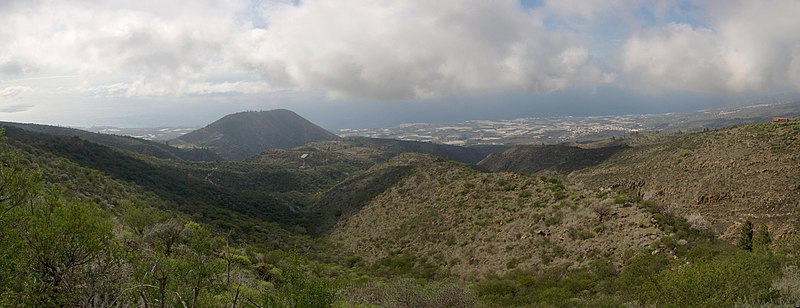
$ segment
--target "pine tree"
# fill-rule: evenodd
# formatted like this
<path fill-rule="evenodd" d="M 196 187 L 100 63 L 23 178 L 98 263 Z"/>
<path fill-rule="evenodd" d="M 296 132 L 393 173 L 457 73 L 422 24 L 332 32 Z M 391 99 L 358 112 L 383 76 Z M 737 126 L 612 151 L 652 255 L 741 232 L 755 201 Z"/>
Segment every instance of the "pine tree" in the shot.
<path fill-rule="evenodd" d="M 762 252 L 770 251 L 771 240 L 767 225 L 761 225 L 754 235 L 753 242 L 753 249 L 757 251 L 764 251 Z"/>
<path fill-rule="evenodd" d="M 737 246 L 743 250 L 752 251 L 753 245 L 753 223 L 748 220 L 743 223 L 740 233 L 740 237 L 739 242 Z"/>

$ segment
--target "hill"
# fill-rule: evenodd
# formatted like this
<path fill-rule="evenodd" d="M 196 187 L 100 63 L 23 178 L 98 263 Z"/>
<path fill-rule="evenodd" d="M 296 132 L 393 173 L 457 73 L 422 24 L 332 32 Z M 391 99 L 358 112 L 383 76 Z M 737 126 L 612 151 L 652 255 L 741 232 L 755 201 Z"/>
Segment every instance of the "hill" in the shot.
<path fill-rule="evenodd" d="M 477 164 L 479 168 L 491 171 L 509 171 L 525 173 L 535 173 L 545 171 L 560 173 L 569 172 L 593 166 L 602 162 L 618 152 L 625 149 L 627 145 L 619 141 L 601 142 L 589 144 L 521 145 L 515 146 L 505 151 L 491 154 Z"/>
<path fill-rule="evenodd" d="M 9 138 L 0 127 L 0 266 L 0 306 L 66 307 L 149 306 L 235 307 L 250 306 L 331 306 L 336 290 L 331 286 L 360 277 L 356 273 L 340 268 L 335 279 L 310 269 L 336 270 L 335 265 L 320 263 L 308 253 L 317 243 L 308 237 L 290 232 L 262 219 L 223 208 L 209 209 L 200 205 L 187 212 L 157 192 L 149 185 L 121 179 L 118 174 L 109 175 L 87 166 L 89 160 L 104 161 L 106 156 L 118 156 L 118 164 L 134 163 L 134 168 L 143 166 L 124 158 L 131 153 L 115 150 L 74 137 L 46 135 L 9 127 Z M 168 187 L 179 182 L 179 177 L 166 177 L 161 180 Z M 279 249 L 291 250 L 295 253 L 274 253 Z M 87 157 L 83 161 L 69 153 Z M 152 167 L 143 173 L 154 172 Z"/>
<path fill-rule="evenodd" d="M 33 132 L 57 136 L 78 137 L 82 139 L 114 148 L 119 149 L 163 159 L 174 159 L 192 161 L 209 161 L 220 160 L 221 158 L 213 152 L 203 149 L 180 149 L 161 143 L 125 136 L 96 133 L 71 128 L 45 125 L 24 123 L 0 122 L 0 126 L 14 127 Z"/>
<path fill-rule="evenodd" d="M 288 229 L 306 224 L 300 209 L 309 203 L 306 196 L 331 185 L 319 179 L 316 174 L 278 167 L 237 162 L 189 162 L 158 159 L 146 156 L 139 156 L 74 137 L 47 135 L 7 126 L 5 133 L 9 144 L 28 153 L 33 157 L 49 157 L 70 163 L 134 187 L 160 199 L 161 209 L 180 212 L 202 221 L 230 231 L 237 235 L 252 236 L 266 230 L 262 228 L 250 229 L 261 223 L 279 224 Z M 60 183 L 72 179 L 71 171 L 53 170 L 53 183 Z M 86 191 L 82 188 L 75 191 Z"/>
<path fill-rule="evenodd" d="M 429 267 L 428 275 L 435 277 L 449 273 L 463 280 L 476 281 L 487 275 L 498 275 L 517 268 L 549 267 L 562 265 L 579 266 L 599 256 L 607 257 L 621 265 L 625 251 L 646 247 L 664 235 L 651 221 L 650 214 L 635 206 L 637 201 L 612 193 L 604 193 L 565 184 L 555 179 L 539 178 L 510 173 L 483 173 L 459 164 L 419 154 L 403 154 L 369 171 L 374 175 L 353 180 L 352 187 L 375 187 L 364 183 L 387 183 L 383 192 L 364 192 L 364 197 L 351 200 L 342 199 L 340 194 L 333 194 L 335 204 L 362 204 L 358 211 L 348 207 L 340 212 L 341 217 L 329 236 L 347 251 L 361 257 L 370 265 L 406 258 L 419 267 Z"/>
<path fill-rule="evenodd" d="M 725 238 L 731 239 L 735 236 L 739 226 L 746 219 L 768 225 L 776 234 L 783 235 L 799 231 L 796 210 L 800 197 L 800 175 L 793 171 L 800 162 L 800 156 L 796 150 L 800 136 L 800 123 L 779 124 L 767 122 L 758 124 L 692 133 L 646 133 L 634 134 L 624 140 L 608 140 L 585 145 L 518 146 L 501 153 L 492 154 L 477 165 L 483 169 L 494 171 L 510 171 L 557 177 L 590 187 L 624 189 L 637 193 L 641 197 L 665 204 L 672 211 L 693 221 L 697 227 L 711 230 Z"/>
<path fill-rule="evenodd" d="M 576 169 L 567 180 L 507 172 L 482 172 L 448 160 L 409 152 L 375 166 L 332 189 L 312 207 L 328 218 L 322 225 L 334 223 L 326 235 L 343 252 L 359 257 L 348 262 L 359 264 L 376 275 L 394 278 L 400 275 L 435 280 L 455 280 L 472 285 L 475 294 L 487 306 L 621 306 L 637 303 L 657 306 L 732 306 L 735 303 L 798 302 L 792 290 L 797 285 L 797 275 L 780 267 L 786 265 L 780 259 L 795 260 L 798 244 L 795 231 L 788 231 L 775 222 L 793 223 L 796 219 L 786 211 L 798 202 L 783 198 L 785 208 L 768 207 L 770 221 L 756 215 L 741 216 L 748 207 L 710 207 L 705 210 L 718 215 L 717 218 L 752 219 L 761 231 L 754 238 L 770 238 L 766 231 L 778 233 L 777 246 L 760 239 L 758 248 L 742 250 L 731 244 L 729 232 L 723 242 L 713 233 L 718 230 L 703 223 L 705 216 L 688 215 L 668 199 L 648 200 L 638 184 L 632 185 L 626 178 L 657 176 L 668 169 L 654 170 L 629 168 L 626 174 L 613 174 L 614 166 L 657 164 L 668 150 L 680 150 L 680 145 L 703 134 L 687 134 L 638 136 L 605 159 Z M 754 145 L 753 140 L 771 140 L 772 153 L 760 160 L 785 160 L 781 164 L 797 164 L 796 155 L 786 155 L 796 139 L 797 127 L 767 123 L 742 128 L 754 135 L 737 150 L 732 143 L 720 145 L 719 151 L 726 147 L 735 151 Z M 565 178 L 568 170 L 546 167 L 539 174 L 554 173 Z M 774 299 L 747 299 L 742 294 L 776 294 Z M 715 132 L 714 138 L 740 134 L 736 128 Z M 709 169 L 710 178 L 721 179 L 733 174 Z M 775 193 L 771 181 L 757 187 L 767 194 Z M 693 188 L 694 177 L 674 185 Z M 648 152 L 642 149 L 655 146 L 666 152 Z M 723 182 L 720 186 L 736 187 L 736 182 Z M 782 166 L 776 170 L 784 173 L 791 172 Z M 583 155 L 572 155 L 581 164 Z M 568 153 L 582 153 L 570 147 Z M 628 154 L 639 153 L 642 157 L 632 157 Z M 774 249 L 777 254 L 762 253 Z"/>
<path fill-rule="evenodd" d="M 778 124 L 768 122 L 759 124 L 687 134 L 662 134 L 652 133 L 635 136 L 627 141 L 631 148 L 620 151 L 599 165 L 576 171 L 569 175 L 570 181 L 598 187 L 620 187 L 635 191 L 644 198 L 656 200 L 668 205 L 670 209 L 696 222 L 699 227 L 710 228 L 728 239 L 734 237 L 741 222 L 746 219 L 759 223 L 767 224 L 775 234 L 783 235 L 794 233 L 799 230 L 797 207 L 800 202 L 800 174 L 796 171 L 800 162 L 800 123 Z"/>
<path fill-rule="evenodd" d="M 339 137 L 310 122 L 291 111 L 282 109 L 267 111 L 251 112 L 244 112 L 228 115 L 198 130 L 186 134 L 171 141 L 172 145 L 183 148 L 206 148 L 218 154 L 224 158 L 234 160 L 242 160 L 260 153 L 268 149 L 296 147 L 310 142 L 326 140 L 335 140 Z"/>
<path fill-rule="evenodd" d="M 42 215 L 0 200 L 0 206 L 12 205 L 13 223 L 0 224 L 1 252 L 8 252 L 0 271 L 0 303 L 15 303 L 7 294 L 41 294 L 18 280 L 32 281 L 37 277 L 36 258 L 25 258 L 40 247 L 69 248 L 75 245 L 31 246 L 30 238 L 16 238 L 45 230 L 46 240 L 66 234 L 84 236 L 98 220 L 104 224 L 102 235 L 115 243 L 84 266 L 69 280 L 81 283 L 67 285 L 94 299 L 120 298 L 127 303 L 169 303 L 173 306 L 188 298 L 199 306 L 236 306 L 237 299 L 261 306 L 332 306 L 334 301 L 344 306 L 588 306 L 731 306 L 737 303 L 799 303 L 798 274 L 793 270 L 800 244 L 778 223 L 795 221 L 791 206 L 796 204 L 798 124 L 762 124 L 696 134 L 646 134 L 611 142 L 533 149 L 551 157 L 540 161 L 535 155 L 522 160 L 535 175 L 506 172 L 483 172 L 458 162 L 418 152 L 446 155 L 448 151 L 466 161 L 471 155 L 468 149 L 370 139 L 343 139 L 315 142 L 291 149 L 273 149 L 245 161 L 193 162 L 142 155 L 73 137 L 50 135 L 9 127 L 0 143 L 0 197 L 15 196 L 17 181 L 6 181 L 21 166 L 40 172 L 48 184 L 59 184 L 64 198 L 81 202 L 75 205 L 36 208 Z M 730 219 L 753 218 L 759 231 L 767 224 L 771 232 L 786 236 L 774 243 L 753 240 L 753 251 L 739 249 L 709 232 Z M 764 208 L 728 203 L 726 198 L 704 196 L 702 206 L 679 204 L 679 194 L 704 187 L 738 193 L 741 185 L 753 185 L 753 196 L 776 200 Z M 79 282 L 81 277 L 95 277 L 117 295 L 94 297 L 95 284 Z M 31 204 L 61 202 L 52 197 L 35 197 Z M 166 210 L 178 218 L 170 218 L 148 207 Z M 610 151 L 599 160 L 591 151 Z M 46 215 L 49 208 L 70 215 Z M 525 146 L 503 154 L 525 153 Z M 164 289 L 177 295 L 165 300 Z M 116 247 L 126 250 L 121 254 L 110 253 Z M 51 224 L 63 217 L 69 224 Z M 684 210 L 702 208 L 699 215 Z M 782 187 L 795 183 L 788 194 Z"/>
<path fill-rule="evenodd" d="M 321 164 L 342 163 L 359 165 L 363 167 L 367 167 L 380 162 L 384 162 L 398 155 L 405 153 L 423 153 L 456 161 L 466 164 L 473 165 L 484 159 L 487 155 L 507 149 L 509 147 L 500 145 L 484 146 L 473 146 L 465 147 L 424 142 L 362 137 L 347 137 L 331 141 L 314 142 L 290 149 L 279 149 L 267 151 L 247 160 L 257 162 L 274 162 L 275 158 L 287 163 L 291 161 L 298 165 L 316 166 Z M 309 154 L 304 160 L 299 158 L 304 154 Z"/>

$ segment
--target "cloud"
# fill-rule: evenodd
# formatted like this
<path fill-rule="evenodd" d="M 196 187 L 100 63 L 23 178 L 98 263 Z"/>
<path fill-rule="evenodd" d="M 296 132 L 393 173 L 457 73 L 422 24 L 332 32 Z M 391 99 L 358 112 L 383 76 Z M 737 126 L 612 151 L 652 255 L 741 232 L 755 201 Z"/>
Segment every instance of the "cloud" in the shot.
<path fill-rule="evenodd" d="M 0 103 L 12 101 L 12 99 L 19 98 L 23 93 L 32 91 L 32 88 L 23 86 L 12 86 L 8 87 L 0 88 Z M 15 113 L 25 111 L 33 107 L 34 106 L 22 104 L 16 104 L 18 105 L 4 106 L 0 105 L 0 113 Z"/>
<path fill-rule="evenodd" d="M 7 75 L 19 75 L 24 73 L 30 70 L 26 65 L 17 61 L 11 60 L 4 61 L 0 60 L 0 74 Z"/>
<path fill-rule="evenodd" d="M 54 0 L 0 0 L 0 77 L 13 76 L 16 85 L 31 85 L 43 91 L 38 77 L 79 75 L 68 89 L 86 81 L 78 90 L 82 94 L 106 97 L 165 96 L 269 93 L 278 89 L 291 89 L 311 95 L 326 93 L 329 97 L 387 100 L 475 95 L 507 92 L 542 93 L 608 84 L 619 84 L 651 90 L 688 90 L 735 93 L 776 89 L 800 89 L 800 34 L 795 16 L 800 16 L 800 4 L 792 0 L 743 1 L 667 0 L 542 0 L 540 6 L 526 9 L 516 0 L 403 0 L 302 0 L 201 0 L 193 1 L 117 0 L 58 1 Z"/>
<path fill-rule="evenodd" d="M 32 91 L 32 88 L 24 86 L 9 86 L 11 87 L 0 88 L 0 96 L 6 98 L 12 98 L 17 97 L 23 93 L 26 92 Z"/>
<path fill-rule="evenodd" d="M 307 90 L 327 92 L 331 97 L 362 97 L 380 99 L 400 99 L 458 94 L 509 91 L 546 92 L 560 90 L 601 76 L 600 72 L 587 64 L 590 57 L 588 51 L 572 33 L 548 31 L 539 19 L 523 10 L 517 1 L 489 1 L 477 0 L 431 1 L 424 0 L 390 1 L 357 0 L 347 1 L 308 0 L 299 5 L 275 5 L 266 15 L 269 26 L 265 29 L 254 29 L 246 36 L 240 37 L 237 58 L 273 85 L 296 87 Z"/>
<path fill-rule="evenodd" d="M 1 107 L 0 108 L 0 113 L 14 113 L 23 112 L 28 110 L 34 106 L 30 105 L 11 105 L 13 106 Z"/>
<path fill-rule="evenodd" d="M 664 90 L 673 89 L 712 92 L 724 92 L 741 93 L 749 91 L 778 90 L 800 90 L 800 30 L 800 23 L 797 18 L 800 14 L 800 2 L 788 0 L 749 1 L 739 0 L 722 2 L 698 1 L 694 3 L 701 7 L 708 25 L 700 26 L 678 23 L 668 24 L 636 33 L 622 44 L 622 72 L 630 83 L 652 90 Z"/>
<path fill-rule="evenodd" d="M 240 81 L 215 83 L 207 82 L 193 82 L 185 83 L 178 89 L 170 87 L 165 87 L 157 83 L 149 82 L 143 79 L 132 82 L 128 82 L 100 85 L 94 85 L 84 84 L 76 88 L 78 92 L 85 93 L 100 97 L 136 97 L 140 96 L 155 97 L 189 95 L 233 94 L 247 94 L 264 93 L 279 90 L 262 81 Z"/>
<path fill-rule="evenodd" d="M 239 20 L 238 15 L 247 9 L 248 1 L 201 0 L 188 2 L 146 0 L 142 1 L 125 0 L 115 1 L 91 1 L 18 1 L 5 4 L 6 11 L 0 14 L 3 20 L 3 26 L 0 30 L 0 71 L 8 75 L 24 73 L 32 68 L 48 72 L 67 73 L 77 73 L 91 79 L 102 79 L 109 75 L 119 76 L 124 75 L 133 80 L 143 78 L 152 83 L 158 83 L 177 92 L 188 82 L 209 78 L 218 72 L 229 70 L 228 62 L 221 58 L 221 52 L 231 36 L 246 31 L 248 22 Z"/>

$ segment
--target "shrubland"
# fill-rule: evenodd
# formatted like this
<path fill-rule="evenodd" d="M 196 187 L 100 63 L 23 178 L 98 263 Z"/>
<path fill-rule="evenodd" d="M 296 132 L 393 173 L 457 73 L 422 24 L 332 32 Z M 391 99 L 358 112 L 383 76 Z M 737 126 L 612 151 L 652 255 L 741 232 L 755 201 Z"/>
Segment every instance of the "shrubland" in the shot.
<path fill-rule="evenodd" d="M 480 171 L 459 163 L 426 155 L 381 152 L 396 145 L 353 140 L 328 141 L 288 150 L 274 150 L 244 162 L 190 162 L 155 158 L 102 146 L 76 138 L 18 134 L 0 142 L 0 306 L 371 307 L 571 307 L 800 306 L 800 240 L 787 226 L 798 225 L 797 218 L 784 211 L 795 205 L 797 176 L 786 169 L 798 159 L 791 147 L 799 139 L 796 125 L 761 124 L 724 130 L 670 136 L 646 135 L 629 138 L 630 148 L 618 147 L 598 162 L 582 155 L 580 170 L 571 170 L 566 161 L 554 161 L 571 175 L 555 169 L 534 174 Z M 714 197 L 719 185 L 704 186 L 709 190 L 680 188 L 686 180 L 703 184 L 721 177 L 721 186 L 746 180 L 731 170 L 737 168 L 756 179 L 745 181 L 761 191 L 727 199 Z M 678 167 L 685 179 L 671 173 L 656 179 L 634 159 L 652 162 L 654 173 Z M 728 148 L 727 165 L 711 161 L 703 150 Z M 708 178 L 694 179 L 695 172 L 721 170 Z M 746 156 L 759 153 L 778 162 Z M 704 201 L 688 207 L 682 200 Z M 664 184 L 663 194 L 652 188 Z"/>

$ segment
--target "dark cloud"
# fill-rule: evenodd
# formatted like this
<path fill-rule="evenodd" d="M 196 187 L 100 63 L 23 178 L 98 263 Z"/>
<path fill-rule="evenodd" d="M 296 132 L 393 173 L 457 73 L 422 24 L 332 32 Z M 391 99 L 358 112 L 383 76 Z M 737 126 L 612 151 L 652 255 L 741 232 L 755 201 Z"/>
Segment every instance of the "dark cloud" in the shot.
<path fill-rule="evenodd" d="M 22 63 L 15 61 L 7 61 L 3 62 L 0 62 L 0 74 L 9 75 L 18 75 L 23 73 L 27 71 L 27 68 Z"/>

